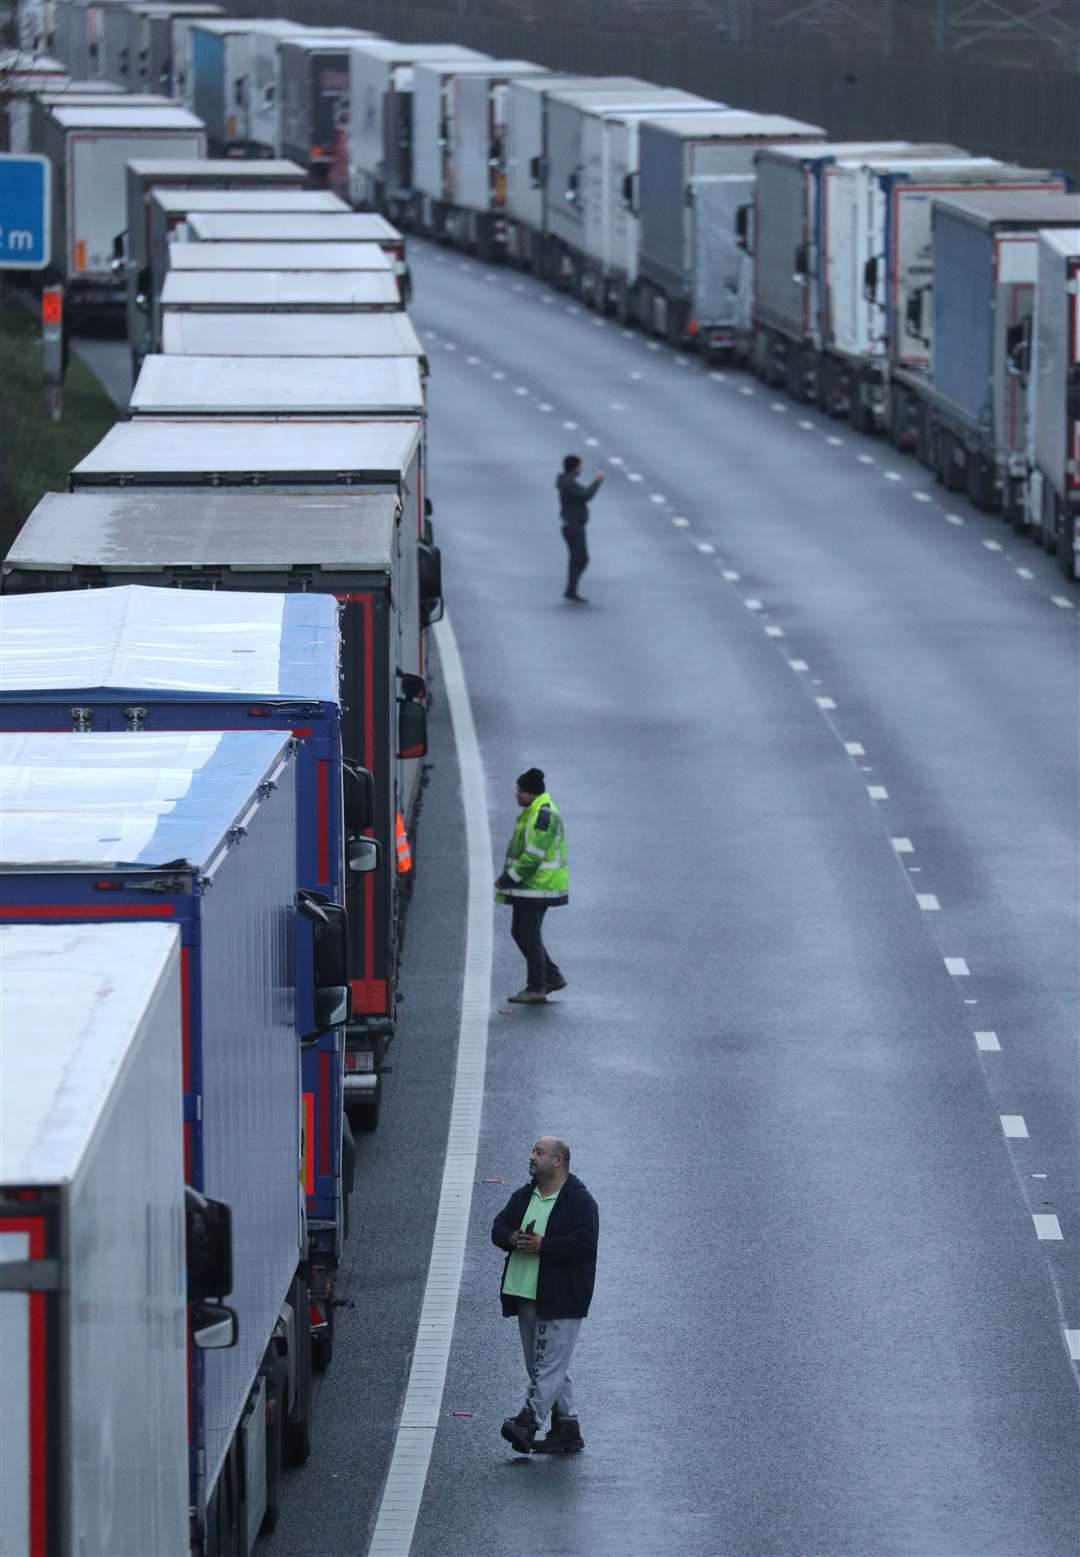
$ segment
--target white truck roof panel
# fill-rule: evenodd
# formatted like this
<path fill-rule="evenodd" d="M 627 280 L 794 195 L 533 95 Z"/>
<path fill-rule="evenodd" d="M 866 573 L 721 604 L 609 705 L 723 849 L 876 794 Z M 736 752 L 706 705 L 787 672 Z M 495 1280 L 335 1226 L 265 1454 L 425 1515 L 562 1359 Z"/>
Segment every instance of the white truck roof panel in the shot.
<path fill-rule="evenodd" d="M 344 472 L 372 481 L 397 481 L 409 469 L 419 438 L 417 424 L 373 421 L 348 423 L 228 421 L 155 421 L 149 419 L 116 424 L 72 472 L 83 478 L 141 475 L 186 480 L 193 476 L 258 474 L 273 477 L 335 476 Z"/>
<path fill-rule="evenodd" d="M 251 271 L 272 270 L 393 272 L 393 261 L 377 243 L 303 243 L 182 242 L 169 244 L 166 257 L 170 271 Z"/>
<path fill-rule="evenodd" d="M 181 933 L 176 925 L 142 923 L 126 925 L 120 934 L 115 926 L 76 924 L 62 925 L 10 925 L 0 928 L 0 1076 L 0 1186 L 67 1185 L 75 1179 L 130 1047 L 156 991 L 178 953 Z"/>
<path fill-rule="evenodd" d="M 46 870 L 160 867 L 180 861 L 204 869 L 218 850 L 229 826 L 239 819 L 258 788 L 288 752 L 291 736 L 281 731 L 247 731 L 152 733 L 143 731 L 72 734 L 0 734 L 0 804 L 6 822 L 0 842 L 0 870 Z"/>
<path fill-rule="evenodd" d="M 196 500 L 190 495 L 147 490 L 112 493 L 46 494 L 30 516 L 8 554 L 4 568 L 66 573 L 72 566 L 107 564 L 115 570 L 139 571 L 216 565 L 240 571 L 316 566 L 328 570 L 376 571 L 390 573 L 399 508 L 395 494 L 282 494 L 199 492 Z"/>
<path fill-rule="evenodd" d="M 191 159 L 138 158 L 129 160 L 128 169 L 140 178 L 152 180 L 156 177 L 169 178 L 179 175 L 189 178 L 207 179 L 225 177 L 239 182 L 248 178 L 269 184 L 276 179 L 289 184 L 300 184 L 306 180 L 307 175 L 304 169 L 286 159 L 245 160 L 224 158 L 195 159 L 194 167 Z"/>
<path fill-rule="evenodd" d="M 335 704 L 339 702 L 338 605 L 331 595 L 190 590 L 128 585 L 72 592 L 14 595 L 0 599 L 0 692 L 7 696 L 54 691 L 195 694 L 207 698 L 278 697 Z"/>
<path fill-rule="evenodd" d="M 199 131 L 204 129 L 203 121 L 185 110 L 171 107 L 156 107 L 126 108 L 121 105 L 115 106 L 91 106 L 55 107 L 50 116 L 65 130 L 96 132 L 143 130 L 159 130 L 163 131 L 186 130 Z"/>
<path fill-rule="evenodd" d="M 270 349 L 275 356 L 296 359 L 350 356 L 367 359 L 389 356 L 412 356 L 426 366 L 426 354 L 405 311 L 335 315 L 275 313 L 269 334 L 265 317 L 251 314 L 206 314 L 190 312 L 171 312 L 162 319 L 163 351 L 175 355 L 264 357 Z"/>
<path fill-rule="evenodd" d="M 165 212 L 182 216 L 192 213 L 218 213 L 241 214 L 282 213 L 344 215 L 349 209 L 340 198 L 327 191 L 287 189 L 206 189 L 198 187 L 166 187 L 151 190 L 151 197 Z"/>
<path fill-rule="evenodd" d="M 407 64 L 429 60 L 462 60 L 488 58 L 482 54 L 463 45 L 431 43 L 407 43 L 372 38 L 360 41 L 355 46 L 356 50 L 393 63 Z"/>
<path fill-rule="evenodd" d="M 401 309 L 401 294 L 395 277 L 390 271 L 328 272 L 278 271 L 169 271 L 165 277 L 160 299 L 162 308 L 185 307 L 215 308 L 224 311 L 240 307 L 291 308 L 319 306 L 326 310 L 349 308 Z"/>
<path fill-rule="evenodd" d="M 1047 229 L 1040 229 L 1039 236 L 1041 241 L 1060 253 L 1062 257 L 1069 258 L 1080 255 L 1080 226 L 1075 228 Z"/>
<path fill-rule="evenodd" d="M 648 123 L 684 139 L 767 139 L 771 137 L 811 136 L 820 137 L 825 131 L 820 127 L 781 115 L 737 111 L 719 108 L 715 111 L 699 114 L 665 115 L 661 113 L 649 117 Z"/>
<path fill-rule="evenodd" d="M 415 357 L 358 358 L 354 357 L 322 358 L 214 357 L 147 355 L 130 399 L 131 412 L 143 415 L 196 414 L 345 415 L 388 414 L 424 416 L 424 395 L 419 364 Z"/>
<path fill-rule="evenodd" d="M 191 231 L 199 241 L 315 242 L 319 241 L 397 243 L 403 242 L 401 233 L 382 216 L 371 213 L 334 213 L 312 209 L 305 211 L 298 209 L 295 216 L 274 215 L 263 208 L 261 213 L 243 214 L 243 206 L 233 208 L 238 214 L 226 214 L 227 206 L 212 208 L 193 210 L 188 224 Z"/>

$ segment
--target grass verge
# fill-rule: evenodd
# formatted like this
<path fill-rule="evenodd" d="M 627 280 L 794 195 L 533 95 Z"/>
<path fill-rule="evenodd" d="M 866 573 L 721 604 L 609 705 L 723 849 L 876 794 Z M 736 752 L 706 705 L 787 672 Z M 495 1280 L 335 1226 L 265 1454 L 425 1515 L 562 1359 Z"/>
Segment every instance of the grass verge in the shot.
<path fill-rule="evenodd" d="M 27 516 L 45 492 L 66 490 L 68 472 L 104 435 L 117 419 L 116 409 L 93 373 L 73 354 L 65 376 L 62 418 L 55 422 L 46 415 L 43 402 L 39 326 L 36 316 L 18 303 L 8 299 L 0 308 L 0 555 L 5 555 Z"/>

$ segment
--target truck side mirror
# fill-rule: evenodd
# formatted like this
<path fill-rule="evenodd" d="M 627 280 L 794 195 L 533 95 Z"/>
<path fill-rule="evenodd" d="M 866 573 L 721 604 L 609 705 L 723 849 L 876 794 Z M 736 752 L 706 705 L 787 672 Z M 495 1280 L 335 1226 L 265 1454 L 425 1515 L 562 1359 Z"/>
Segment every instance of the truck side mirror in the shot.
<path fill-rule="evenodd" d="M 1066 408 L 1068 418 L 1072 421 L 1080 421 L 1080 364 L 1073 364 L 1068 370 L 1066 384 Z"/>
<path fill-rule="evenodd" d="M 349 833 L 360 833 L 374 824 L 374 780 L 371 771 L 345 760 L 342 765 L 343 769 L 343 796 L 345 825 Z"/>
<path fill-rule="evenodd" d="M 301 890 L 296 901 L 300 912 L 312 925 L 313 934 L 314 1000 L 315 1032 L 304 1035 L 302 1042 L 306 1044 L 316 1041 L 323 1034 L 346 1023 L 351 1015 L 351 988 L 348 972 L 347 919 L 344 908 L 334 903 L 324 894 Z"/>
<path fill-rule="evenodd" d="M 530 158 L 528 167 L 531 188 L 543 188 L 545 173 L 545 159 L 540 156 Z"/>
<path fill-rule="evenodd" d="M 794 271 L 796 276 L 804 278 L 809 274 L 808 245 L 804 242 L 797 246 L 794 257 Z"/>
<path fill-rule="evenodd" d="M 579 186 L 579 175 L 577 169 L 568 176 L 565 194 L 565 198 L 568 204 L 574 205 L 578 202 Z"/>
<path fill-rule="evenodd" d="M 736 245 L 749 253 L 750 218 L 751 206 L 746 203 L 737 208 L 735 220 Z"/>
<path fill-rule="evenodd" d="M 863 282 L 864 298 L 871 303 L 875 300 L 877 285 L 878 261 L 876 256 L 871 256 L 864 265 Z"/>
<path fill-rule="evenodd" d="M 225 1305 L 205 1302 L 200 1302 L 192 1308 L 192 1341 L 199 1350 L 229 1349 L 236 1345 L 238 1336 L 238 1320 L 235 1311 Z"/>
<path fill-rule="evenodd" d="M 919 287 L 912 292 L 907 300 L 905 311 L 905 320 L 908 333 L 920 341 L 925 342 L 927 338 L 924 333 L 923 324 L 923 318 L 925 302 L 925 287 Z"/>
<path fill-rule="evenodd" d="M 428 748 L 427 733 L 427 713 L 423 704 L 413 698 L 407 697 L 398 700 L 398 749 L 397 754 L 400 759 L 423 758 L 427 753 Z"/>
<path fill-rule="evenodd" d="M 356 874 L 370 874 L 378 869 L 381 857 L 381 850 L 378 840 L 365 837 L 351 837 L 347 844 L 347 864 L 350 871 Z"/>
<path fill-rule="evenodd" d="M 622 183 L 622 204 L 625 209 L 632 214 L 636 214 L 635 185 L 635 172 L 629 172 L 624 175 Z"/>
<path fill-rule="evenodd" d="M 233 1284 L 231 1219 L 231 1210 L 227 1204 L 202 1195 L 190 1186 L 185 1185 L 185 1220 L 187 1263 L 187 1295 L 189 1302 L 197 1303 L 212 1297 L 220 1298 L 231 1293 Z"/>
<path fill-rule="evenodd" d="M 1027 371 L 1027 333 L 1026 321 L 1021 321 L 1007 328 L 1005 345 L 1008 361 L 1007 370 L 1010 374 L 1021 376 Z"/>
<path fill-rule="evenodd" d="M 418 547 L 418 574 L 420 599 L 422 608 L 442 602 L 441 550 L 436 546 L 422 541 Z"/>

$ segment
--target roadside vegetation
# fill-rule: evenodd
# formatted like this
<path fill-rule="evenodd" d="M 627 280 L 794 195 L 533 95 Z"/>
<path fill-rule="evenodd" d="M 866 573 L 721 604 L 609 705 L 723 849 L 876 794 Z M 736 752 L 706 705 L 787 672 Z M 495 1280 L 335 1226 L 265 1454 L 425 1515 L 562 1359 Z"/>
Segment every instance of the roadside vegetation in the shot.
<path fill-rule="evenodd" d="M 116 420 L 116 409 L 92 373 L 73 355 L 65 375 L 62 418 L 54 423 L 44 412 L 39 328 L 36 316 L 10 297 L 0 305 L 0 555 L 5 555 L 23 522 L 45 491 L 65 491 L 69 470 L 95 445 Z"/>

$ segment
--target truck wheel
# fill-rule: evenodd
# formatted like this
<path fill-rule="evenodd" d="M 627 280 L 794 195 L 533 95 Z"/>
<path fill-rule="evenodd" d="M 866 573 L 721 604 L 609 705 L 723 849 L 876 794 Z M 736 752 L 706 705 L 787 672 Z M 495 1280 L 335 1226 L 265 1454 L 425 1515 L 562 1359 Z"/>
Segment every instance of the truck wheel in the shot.
<path fill-rule="evenodd" d="M 348 1113 L 348 1121 L 355 1134 L 369 1134 L 374 1132 L 378 1126 L 381 1112 L 382 1086 L 380 1081 L 371 1103 L 349 1108 Z"/>
<path fill-rule="evenodd" d="M 1062 517 L 1058 533 L 1058 542 L 1057 555 L 1060 568 L 1067 580 L 1075 582 L 1077 578 L 1076 565 L 1076 555 L 1073 548 L 1073 538 L 1074 522 L 1071 514 L 1067 511 Z"/>
<path fill-rule="evenodd" d="M 290 1302 L 293 1306 L 295 1319 L 296 1355 L 294 1359 L 296 1390 L 292 1410 L 285 1416 L 284 1437 L 284 1456 L 286 1464 L 294 1466 L 306 1463 L 311 1451 L 312 1357 L 312 1343 L 306 1283 L 298 1277 L 294 1282 L 290 1294 Z"/>
<path fill-rule="evenodd" d="M 328 1299 L 326 1307 L 326 1328 L 321 1333 L 312 1335 L 312 1369 L 315 1376 L 324 1373 L 332 1361 L 334 1346 L 335 1308 L 332 1299 Z"/>
<path fill-rule="evenodd" d="M 288 1367 L 284 1359 L 277 1354 L 267 1381 L 266 1476 L 266 1506 L 259 1533 L 266 1535 L 272 1533 L 278 1523 L 283 1467 L 283 1442 L 288 1390 Z"/>

